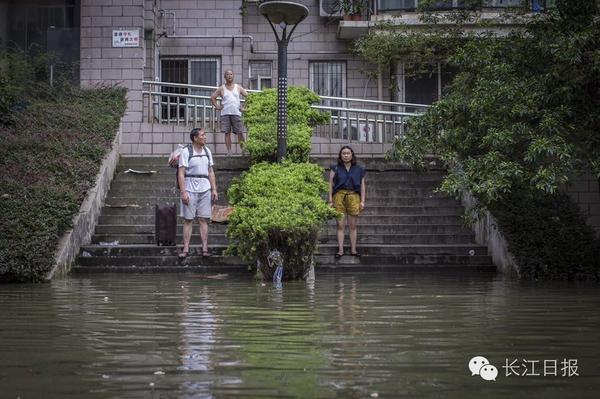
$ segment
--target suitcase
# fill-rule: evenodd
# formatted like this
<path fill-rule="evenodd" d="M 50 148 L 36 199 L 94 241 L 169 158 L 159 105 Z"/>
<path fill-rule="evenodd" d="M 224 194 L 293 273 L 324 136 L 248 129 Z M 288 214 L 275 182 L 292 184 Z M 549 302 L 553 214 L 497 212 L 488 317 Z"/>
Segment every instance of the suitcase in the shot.
<path fill-rule="evenodd" d="M 168 205 L 155 205 L 155 240 L 157 245 L 161 246 L 172 246 L 176 245 L 176 230 L 177 226 L 176 209 L 176 205 Z"/>

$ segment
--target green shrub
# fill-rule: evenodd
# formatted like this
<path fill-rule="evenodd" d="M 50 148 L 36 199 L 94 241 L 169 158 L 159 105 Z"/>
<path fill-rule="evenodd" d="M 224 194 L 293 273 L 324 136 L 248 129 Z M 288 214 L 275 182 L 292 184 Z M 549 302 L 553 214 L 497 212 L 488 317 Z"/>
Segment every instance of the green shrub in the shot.
<path fill-rule="evenodd" d="M 244 122 L 248 129 L 248 139 L 246 146 L 250 154 L 253 163 L 265 162 L 274 162 L 277 157 L 277 90 L 269 89 L 259 93 L 253 93 L 248 96 L 246 103 L 247 110 L 244 114 Z M 288 115 L 287 158 L 294 162 L 307 162 L 311 149 L 312 125 L 328 123 L 330 117 L 328 113 L 324 113 L 312 108 L 311 105 L 319 101 L 319 96 L 307 88 L 291 86 L 288 93 Z"/>
<path fill-rule="evenodd" d="M 293 125 L 300 124 L 312 126 L 329 123 L 329 114 L 312 108 L 311 105 L 319 102 L 320 98 L 317 94 L 305 87 L 297 86 L 290 86 L 288 92 L 288 114 L 287 121 L 289 125 Z M 244 113 L 244 122 L 249 129 L 253 126 L 267 124 L 277 124 L 277 89 L 268 89 L 261 92 L 255 93 L 251 93 L 246 100 L 246 110 Z"/>
<path fill-rule="evenodd" d="M 303 278 L 303 273 L 312 261 L 319 230 L 325 221 L 336 216 L 336 212 L 326 204 L 321 197 L 329 188 L 323 177 L 323 169 L 317 165 L 305 163 L 294 163 L 287 161 L 281 164 L 260 163 L 255 165 L 239 179 L 233 182 L 228 192 L 230 202 L 235 209 L 230 218 L 227 234 L 229 241 L 228 253 L 240 255 L 243 259 L 253 262 L 258 259 L 264 266 L 262 270 L 263 278 L 271 278 L 274 271 L 268 267 L 267 256 L 271 250 L 276 249 L 282 253 L 284 261 L 284 279 Z"/>
<path fill-rule="evenodd" d="M 258 124 L 251 127 L 249 139 L 246 144 L 246 148 L 251 155 L 253 163 L 264 162 L 275 162 L 277 158 L 277 124 Z M 293 162 L 307 162 L 311 151 L 311 145 L 312 127 L 305 125 L 297 124 L 295 125 L 288 125 L 287 144 L 287 153 L 286 158 Z"/>
<path fill-rule="evenodd" d="M 600 279 L 600 243 L 591 227 L 587 226 L 578 207 L 565 194 L 539 195 L 534 198 L 521 192 L 511 194 L 510 199 L 492 206 L 490 210 L 496 218 L 502 232 L 507 238 L 509 251 L 515 256 L 520 270 L 520 276 L 527 279 Z"/>
<path fill-rule="evenodd" d="M 0 168 L 3 172 L 0 179 L 0 281 L 42 281 L 53 265 L 54 253 L 59 239 L 71 226 L 72 220 L 87 192 L 93 185 L 103 157 L 110 148 L 126 106 L 125 89 L 105 87 L 93 89 L 84 89 L 66 84 L 51 88 L 42 81 L 33 81 L 28 83 L 21 82 L 22 87 L 37 85 L 38 98 L 28 98 L 26 106 L 17 113 L 12 113 L 8 127 L 0 128 Z M 14 100 L 17 104 L 22 98 L 18 78 L 11 81 L 12 97 L 4 97 L 2 107 Z M 22 74 L 34 79 L 36 74 Z M 26 62 L 23 67 L 34 68 Z"/>

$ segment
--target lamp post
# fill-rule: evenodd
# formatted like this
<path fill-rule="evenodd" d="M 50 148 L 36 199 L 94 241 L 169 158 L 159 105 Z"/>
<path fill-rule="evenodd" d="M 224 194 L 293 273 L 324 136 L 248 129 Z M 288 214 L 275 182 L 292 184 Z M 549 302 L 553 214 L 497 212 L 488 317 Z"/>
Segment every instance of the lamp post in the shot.
<path fill-rule="evenodd" d="M 287 127 L 287 47 L 293 33 L 300 22 L 305 19 L 309 11 L 307 7 L 301 4 L 289 1 L 267 1 L 259 5 L 259 11 L 268 21 L 275 35 L 278 46 L 278 108 L 277 131 L 277 161 L 281 162 L 285 156 L 287 151 L 286 145 Z M 281 35 L 278 35 L 275 25 L 279 25 L 281 29 Z M 293 25 L 292 29 L 287 33 L 288 27 Z"/>

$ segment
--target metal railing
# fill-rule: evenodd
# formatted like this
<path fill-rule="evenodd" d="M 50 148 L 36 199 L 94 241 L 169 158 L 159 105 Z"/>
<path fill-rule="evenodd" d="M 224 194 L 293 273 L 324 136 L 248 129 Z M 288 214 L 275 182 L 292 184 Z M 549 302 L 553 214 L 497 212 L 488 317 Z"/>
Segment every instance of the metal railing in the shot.
<path fill-rule="evenodd" d="M 407 120 L 424 112 L 429 105 L 382 101 L 354 98 L 320 96 L 321 101 L 311 107 L 332 114 L 329 124 L 316 126 L 313 135 L 331 140 L 337 139 L 370 143 L 391 143 L 395 138 L 404 136 L 407 126 Z M 214 130 L 219 127 L 219 112 L 212 107 L 210 96 L 218 87 L 151 81 L 143 81 L 144 119 L 151 123 L 172 124 L 190 126 L 203 126 Z"/>

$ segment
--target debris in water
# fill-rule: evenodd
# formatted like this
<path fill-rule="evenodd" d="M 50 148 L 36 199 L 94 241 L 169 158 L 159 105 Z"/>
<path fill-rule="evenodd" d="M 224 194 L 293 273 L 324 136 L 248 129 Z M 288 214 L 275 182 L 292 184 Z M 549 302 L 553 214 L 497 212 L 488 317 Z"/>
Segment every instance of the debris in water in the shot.
<path fill-rule="evenodd" d="M 100 242 L 99 245 L 102 246 L 117 246 L 119 245 L 119 241 L 117 240 L 110 242 Z"/>
<path fill-rule="evenodd" d="M 158 173 L 154 170 L 146 170 L 142 171 L 142 170 L 129 169 L 125 171 L 124 170 L 123 174 L 129 173 L 138 174 L 153 174 Z"/>
<path fill-rule="evenodd" d="M 141 206 L 137 204 L 117 204 L 113 205 L 109 204 L 105 204 L 106 207 L 113 208 L 129 208 L 127 207 L 136 208 L 140 208 Z"/>
<path fill-rule="evenodd" d="M 154 372 L 154 375 L 165 375 L 165 372 L 163 371 L 159 371 L 161 370 Z"/>

